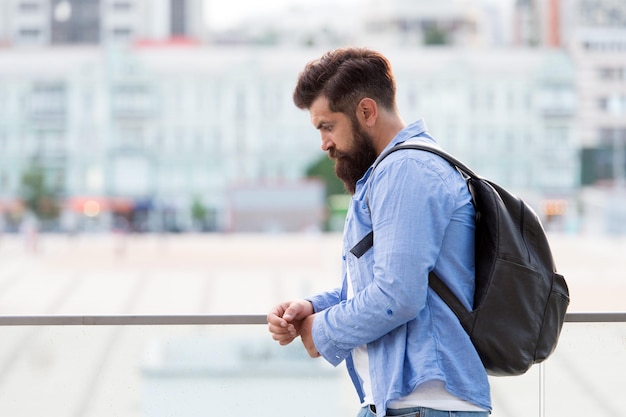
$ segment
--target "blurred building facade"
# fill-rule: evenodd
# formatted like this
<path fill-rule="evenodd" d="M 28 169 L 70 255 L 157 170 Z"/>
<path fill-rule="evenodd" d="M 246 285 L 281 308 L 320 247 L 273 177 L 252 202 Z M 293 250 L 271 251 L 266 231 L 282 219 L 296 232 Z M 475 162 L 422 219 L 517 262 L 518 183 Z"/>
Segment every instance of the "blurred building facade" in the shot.
<path fill-rule="evenodd" d="M 233 28 L 213 35 L 212 39 L 217 42 L 233 44 L 240 43 L 274 44 L 278 43 L 301 46 L 332 46 L 355 43 L 371 46 L 421 47 L 425 45 L 452 45 L 458 47 L 488 47 L 509 45 L 511 33 L 509 26 L 510 12 L 510 0 L 499 2 L 484 0 L 471 1 L 441 0 L 434 2 L 430 0 L 367 0 L 359 2 L 340 2 L 322 7 L 292 6 L 276 16 L 264 16 L 247 19 Z"/>
<path fill-rule="evenodd" d="M 576 84 L 577 106 L 576 110 L 577 132 L 580 160 L 580 179 L 579 204 L 587 219 L 597 224 L 592 229 L 621 234 L 626 232 L 626 3 L 619 0 L 515 0 L 515 45 L 548 48 L 560 48 L 566 51 L 573 61 L 576 71 Z"/>
<path fill-rule="evenodd" d="M 461 47 L 481 47 L 503 45 L 508 42 L 509 30 L 504 26 L 506 22 L 506 8 L 487 1 L 462 2 L 451 0 L 440 0 L 435 2 L 427 0 L 393 0 L 389 1 L 370 1 L 366 11 L 362 16 L 361 36 L 369 42 L 390 44 L 403 46 L 439 45 L 443 44 Z"/>
<path fill-rule="evenodd" d="M 398 79 L 399 102 L 404 114 L 419 114 L 424 116 L 432 132 L 448 150 L 459 156 L 482 175 L 497 181 L 538 204 L 545 197 L 569 196 L 576 189 L 578 167 L 575 121 L 576 107 L 575 72 L 572 61 L 563 51 L 551 50 L 508 49 L 504 50 L 453 51 L 445 50 L 429 50 L 412 55 L 401 52 L 390 53 Z M 531 190 L 537 191 L 539 195 L 533 196 Z"/>
<path fill-rule="evenodd" d="M 407 122 L 422 116 L 442 145 L 484 175 L 514 190 L 550 219 L 555 202 L 570 204 L 570 214 L 576 215 L 580 187 L 591 174 L 590 185 L 615 177 L 611 167 L 597 161 L 614 160 L 624 135 L 624 50 L 621 45 L 623 27 L 613 16 L 625 6 L 610 0 L 586 1 L 531 0 L 512 3 L 510 28 L 502 24 L 508 14 L 490 2 L 446 2 L 438 9 L 428 2 L 373 2 L 348 33 L 323 30 L 310 39 L 315 22 L 293 31 L 290 40 L 278 32 L 271 42 L 258 42 L 259 37 L 238 37 L 245 45 L 231 45 L 232 38 L 212 35 L 203 42 L 180 42 L 173 22 L 185 10 L 201 10 L 201 4 L 189 0 L 174 14 L 171 1 L 100 1 L 100 21 L 113 21 L 105 15 L 115 8 L 145 16 L 149 7 L 164 13 L 151 25 L 161 30 L 130 30 L 135 35 L 109 42 L 100 29 L 99 45 L 76 45 L 65 37 L 54 44 L 52 36 L 40 46 L 14 43 L 5 25 L 0 25 L 0 35 L 8 47 L 0 49 L 0 200 L 9 201 L 18 194 L 21 173 L 34 158 L 46 168 L 48 182 L 63 192 L 66 213 L 79 213 L 78 219 L 66 214 L 64 224 L 107 228 L 115 224 L 115 213 L 124 214 L 147 230 L 188 230 L 198 226 L 191 207 L 211 218 L 202 226 L 212 230 L 228 230 L 230 192 L 254 185 L 273 188 L 277 183 L 309 189 L 304 179 L 306 168 L 320 156 L 318 135 L 310 125 L 308 114 L 295 108 L 290 99 L 297 75 L 305 63 L 334 46 L 370 41 L 391 59 L 397 77 L 399 106 Z M 0 21 L 23 19 L 5 16 L 11 3 L 11 12 L 49 7 L 48 13 L 69 2 L 13 0 L 1 4 Z M 204 34 L 189 29 L 186 37 L 201 40 Z M 96 202 L 101 210 L 85 211 L 85 203 Z M 504 45 L 500 35 L 508 30 L 511 38 Z M 436 35 L 437 42 L 429 43 L 424 38 Z"/>
<path fill-rule="evenodd" d="M 191 222 L 189 211 L 195 197 L 210 211 L 223 212 L 226 188 L 241 183 L 255 182 L 296 181 L 302 177 L 307 165 L 316 157 L 319 146 L 304 114 L 291 105 L 291 91 L 303 59 L 286 59 L 286 51 L 274 50 L 262 52 L 249 49 L 158 47 L 140 46 L 131 49 L 73 48 L 47 48 L 39 50 L 9 49 L 0 51 L 0 107 L 4 110 L 0 116 L 1 197 L 6 199 L 19 194 L 21 173 L 33 158 L 43 165 L 53 186 L 63 191 L 69 207 L 82 214 L 85 202 L 96 201 L 101 207 L 110 206 L 111 210 L 121 212 L 141 206 L 154 215 L 159 210 L 173 229 L 189 229 Z M 140 220 L 159 223 L 160 219 Z"/>
<path fill-rule="evenodd" d="M 143 39 L 160 40 L 180 37 L 204 41 L 206 37 L 206 27 L 203 20 L 204 0 L 3 0 L 0 4 L 0 43 L 18 47 L 73 44 L 78 45 L 91 45 L 135 41 Z"/>
<path fill-rule="evenodd" d="M 581 149 L 581 159 L 582 163 L 581 178 L 582 185 L 612 184 L 617 183 L 623 188 L 626 160 L 622 155 L 626 138 L 626 3 L 618 0 L 517 0 L 515 4 L 515 45 L 566 49 L 573 62 L 576 70 L 576 90 L 578 101 L 576 116 L 578 123 L 578 139 Z"/>
<path fill-rule="evenodd" d="M 580 125 L 580 137 L 582 164 L 582 195 L 587 212 L 595 218 L 604 217 L 606 221 L 603 227 L 607 233 L 626 235 L 626 2 L 614 0 L 577 0 L 572 20 L 576 29 L 572 34 L 570 48 L 577 66 L 578 81 L 579 111 L 577 115 Z"/>
<path fill-rule="evenodd" d="M 598 158 L 592 165 L 586 165 L 584 182 L 588 184 L 609 179 L 620 183 L 624 187 L 624 172 L 626 164 L 623 154 L 626 141 L 626 3 L 617 1 L 579 1 L 575 17 L 577 30 L 573 32 L 569 47 L 577 65 L 580 106 L 578 116 L 580 123 L 580 141 L 586 156 Z M 602 159 L 607 158 L 612 168 L 602 164 Z"/>
<path fill-rule="evenodd" d="M 292 106 L 291 95 L 296 78 L 304 63 L 322 54 L 323 50 L 245 47 L 240 48 L 160 46 L 138 46 L 126 48 L 59 48 L 38 50 L 8 49 L 0 51 L 0 158 L 1 198 L 17 195 L 21 173 L 33 157 L 43 164 L 55 186 L 64 191 L 68 207 L 82 213 L 85 202 L 104 196 L 112 201 L 98 203 L 124 212 L 131 205 L 151 212 L 152 222 L 176 223 L 176 228 L 187 229 L 191 223 L 189 209 L 195 197 L 216 214 L 219 229 L 228 198 L 226 191 L 235 185 L 302 181 L 307 167 L 322 156 L 317 132 L 309 125 L 308 114 Z M 449 149 L 483 174 L 521 191 L 566 195 L 576 190 L 577 157 L 574 136 L 574 72 L 569 59 L 561 52 L 491 51 L 464 53 L 459 50 L 439 50 L 390 48 L 384 51 L 391 59 L 397 76 L 399 105 L 407 120 L 424 116 L 434 135 Z M 554 147 L 562 150 L 555 157 Z"/>

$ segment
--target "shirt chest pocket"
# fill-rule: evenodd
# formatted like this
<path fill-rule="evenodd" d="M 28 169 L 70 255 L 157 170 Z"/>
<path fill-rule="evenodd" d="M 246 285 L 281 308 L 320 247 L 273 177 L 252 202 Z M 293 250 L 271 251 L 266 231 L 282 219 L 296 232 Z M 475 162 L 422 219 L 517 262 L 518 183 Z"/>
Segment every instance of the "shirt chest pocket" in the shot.
<path fill-rule="evenodd" d="M 350 276 L 355 288 L 360 289 L 373 279 L 373 266 L 374 258 L 372 224 L 370 211 L 366 201 L 352 199 L 345 231 L 346 241 L 346 261 Z"/>
<path fill-rule="evenodd" d="M 353 199 L 351 200 L 345 227 L 344 234 L 346 244 L 345 248 L 349 251 L 365 237 L 372 232 L 372 223 L 370 210 L 366 201 L 362 200 Z M 354 255 L 354 251 L 350 253 Z M 361 256 L 357 256 L 359 259 Z"/>

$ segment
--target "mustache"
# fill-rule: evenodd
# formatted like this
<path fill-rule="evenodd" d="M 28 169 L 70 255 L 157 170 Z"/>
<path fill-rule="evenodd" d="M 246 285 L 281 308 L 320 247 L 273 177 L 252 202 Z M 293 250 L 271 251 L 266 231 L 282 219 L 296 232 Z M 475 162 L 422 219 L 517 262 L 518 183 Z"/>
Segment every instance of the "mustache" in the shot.
<path fill-rule="evenodd" d="M 328 150 L 328 155 L 331 159 L 335 160 L 349 157 L 349 154 L 345 152 L 340 151 L 335 148 L 332 148 Z"/>

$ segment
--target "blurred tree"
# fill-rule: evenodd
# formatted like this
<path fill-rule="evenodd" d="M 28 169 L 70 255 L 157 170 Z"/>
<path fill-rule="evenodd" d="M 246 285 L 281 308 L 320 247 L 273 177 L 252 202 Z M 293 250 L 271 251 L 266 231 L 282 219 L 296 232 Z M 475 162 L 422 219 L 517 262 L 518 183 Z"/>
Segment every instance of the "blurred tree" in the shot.
<path fill-rule="evenodd" d="M 201 199 L 196 196 L 192 201 L 191 210 L 191 214 L 192 220 L 196 228 L 200 230 L 205 230 L 205 224 L 208 211 Z"/>
<path fill-rule="evenodd" d="M 26 208 L 39 219 L 45 221 L 58 219 L 60 212 L 60 208 L 59 199 L 61 194 L 61 190 L 50 187 L 46 181 L 46 177 L 44 169 L 37 159 L 33 159 L 26 167 L 22 174 L 20 184 L 20 196 Z"/>
<path fill-rule="evenodd" d="M 337 178 L 334 169 L 334 162 L 325 155 L 316 160 L 307 170 L 305 175 L 309 178 L 316 178 L 322 181 L 325 185 L 326 191 L 327 217 L 325 222 L 324 229 L 328 231 L 337 231 L 342 230 L 350 199 L 350 197 L 346 191 L 343 182 Z"/>
<path fill-rule="evenodd" d="M 428 46 L 447 45 L 448 41 L 446 32 L 435 26 L 433 26 L 426 29 L 424 35 L 424 44 Z"/>
<path fill-rule="evenodd" d="M 343 183 L 335 174 L 333 161 L 325 155 L 323 155 L 308 168 L 305 175 L 309 178 L 317 178 L 323 181 L 326 187 L 326 196 L 346 193 Z"/>

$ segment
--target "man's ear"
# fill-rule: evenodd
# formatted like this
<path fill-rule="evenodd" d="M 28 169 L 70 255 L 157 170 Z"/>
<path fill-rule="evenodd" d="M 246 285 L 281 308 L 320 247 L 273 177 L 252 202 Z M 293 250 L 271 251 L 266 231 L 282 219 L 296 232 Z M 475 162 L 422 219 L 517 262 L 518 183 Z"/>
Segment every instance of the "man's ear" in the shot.
<path fill-rule="evenodd" d="M 377 103 L 371 98 L 366 97 L 361 99 L 357 106 L 356 113 L 357 119 L 366 126 L 370 127 L 374 126 L 377 119 L 378 115 Z"/>

